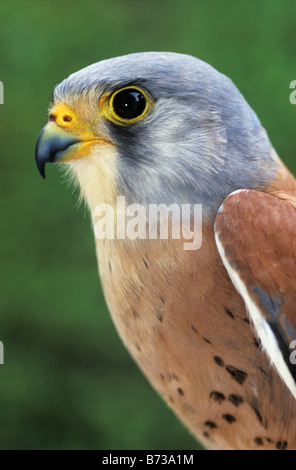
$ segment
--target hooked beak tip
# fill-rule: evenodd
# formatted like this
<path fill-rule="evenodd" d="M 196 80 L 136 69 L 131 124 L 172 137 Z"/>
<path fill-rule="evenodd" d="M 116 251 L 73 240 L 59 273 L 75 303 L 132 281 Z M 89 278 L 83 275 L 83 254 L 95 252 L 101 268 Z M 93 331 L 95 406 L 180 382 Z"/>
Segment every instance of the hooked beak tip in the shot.
<path fill-rule="evenodd" d="M 44 128 L 40 133 L 36 144 L 35 153 L 35 159 L 37 168 L 42 178 L 45 179 L 45 167 L 47 160 L 45 157 L 40 154 L 40 141 L 43 134 Z"/>
<path fill-rule="evenodd" d="M 45 170 L 45 162 L 41 163 L 40 162 L 38 163 L 37 161 L 37 167 L 39 172 L 41 176 L 44 180 L 46 179 Z"/>
<path fill-rule="evenodd" d="M 78 136 L 61 129 L 49 122 L 43 129 L 40 133 L 36 145 L 35 155 L 36 163 L 37 167 L 42 178 L 45 179 L 45 167 L 47 163 L 57 163 L 61 161 L 61 156 L 66 149 L 70 146 L 81 141 Z"/>

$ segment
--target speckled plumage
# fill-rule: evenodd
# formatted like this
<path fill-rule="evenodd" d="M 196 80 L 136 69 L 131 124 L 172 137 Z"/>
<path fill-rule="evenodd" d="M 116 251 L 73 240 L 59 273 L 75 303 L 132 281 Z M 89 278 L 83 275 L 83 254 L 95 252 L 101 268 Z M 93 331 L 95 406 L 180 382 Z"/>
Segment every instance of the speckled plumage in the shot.
<path fill-rule="evenodd" d="M 221 261 L 214 239 L 214 221 L 222 201 L 232 192 L 243 187 L 272 194 L 296 194 L 296 182 L 277 156 L 258 118 L 229 79 L 198 59 L 180 54 L 164 53 L 140 53 L 100 62 L 72 75 L 56 88 L 51 113 L 56 125 L 70 132 L 72 123 L 59 121 L 59 105 L 66 105 L 74 121 L 81 123 L 81 130 L 103 139 L 101 143 L 92 143 L 86 155 L 67 162 L 88 204 L 95 224 L 94 208 L 101 203 L 115 204 L 116 195 L 124 195 L 129 203 L 139 203 L 146 206 L 151 203 L 203 204 L 203 242 L 200 251 L 183 251 L 182 240 L 95 240 L 100 273 L 108 306 L 119 334 L 132 355 L 152 384 L 195 436 L 210 449 L 277 449 L 296 448 L 296 409 L 295 400 L 261 348 L 260 342 L 249 319 L 243 299 L 235 289 Z M 116 125 L 98 111 L 98 104 L 104 93 L 129 85 L 141 86 L 153 96 L 154 106 L 143 119 L 132 125 Z"/>

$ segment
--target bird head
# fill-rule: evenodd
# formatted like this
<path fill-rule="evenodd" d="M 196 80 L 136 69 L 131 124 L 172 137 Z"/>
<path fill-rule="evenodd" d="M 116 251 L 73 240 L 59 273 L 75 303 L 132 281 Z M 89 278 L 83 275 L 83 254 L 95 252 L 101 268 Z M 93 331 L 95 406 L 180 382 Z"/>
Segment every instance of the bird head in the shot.
<path fill-rule="evenodd" d="M 279 164 L 266 133 L 257 117 L 230 79 L 202 61 L 187 55 L 172 53 L 149 52 L 132 54 L 99 62 L 71 75 L 56 87 L 49 115 L 49 121 L 39 136 L 36 149 L 36 160 L 40 173 L 45 176 L 45 163 L 65 163 L 80 184 L 81 192 L 92 210 L 97 204 L 112 202 L 117 195 L 124 195 L 130 203 L 202 203 L 207 214 L 214 216 L 223 199 L 231 192 L 240 188 L 261 189 L 274 177 Z"/>

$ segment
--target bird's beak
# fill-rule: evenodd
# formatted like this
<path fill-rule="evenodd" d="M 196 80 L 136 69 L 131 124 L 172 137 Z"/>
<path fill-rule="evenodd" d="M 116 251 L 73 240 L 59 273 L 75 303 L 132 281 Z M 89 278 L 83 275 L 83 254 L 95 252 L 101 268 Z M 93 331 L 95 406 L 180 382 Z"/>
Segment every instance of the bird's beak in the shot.
<path fill-rule="evenodd" d="M 94 134 L 88 125 L 80 120 L 75 112 L 67 105 L 63 104 L 59 104 L 52 109 L 48 122 L 39 135 L 36 146 L 35 154 L 37 167 L 42 177 L 45 178 L 45 167 L 46 163 L 60 163 L 89 155 L 91 147 L 95 144 L 100 143 L 111 143 L 100 138 Z"/>
<path fill-rule="evenodd" d="M 54 122 L 49 122 L 43 129 L 39 135 L 36 146 L 35 157 L 36 155 L 36 163 L 39 171 L 42 177 L 45 178 L 45 167 L 46 163 L 56 163 L 70 159 L 77 149 L 77 145 L 81 141 L 78 135 L 76 135 L 59 127 Z"/>

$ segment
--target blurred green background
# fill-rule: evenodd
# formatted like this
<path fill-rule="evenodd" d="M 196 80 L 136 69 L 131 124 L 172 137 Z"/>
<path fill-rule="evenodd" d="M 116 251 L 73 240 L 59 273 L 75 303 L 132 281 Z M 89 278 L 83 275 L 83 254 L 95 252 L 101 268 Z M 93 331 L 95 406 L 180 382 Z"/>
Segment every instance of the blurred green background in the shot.
<path fill-rule="evenodd" d="M 5 104 L 0 106 L 1 274 L 0 337 L 5 347 L 5 365 L 0 367 L 0 449 L 197 449 L 198 445 L 154 391 L 129 357 L 116 333 L 107 310 L 98 279 L 93 237 L 87 212 L 76 205 L 77 197 L 64 183 L 56 166 L 47 167 L 47 182 L 42 181 L 37 172 L 34 161 L 34 147 L 37 136 L 47 119 L 47 108 L 55 85 L 71 73 L 98 60 L 137 51 L 166 50 L 192 54 L 208 62 L 231 78 L 258 114 L 267 130 L 276 149 L 288 166 L 296 173 L 295 146 L 295 123 L 296 107 L 289 103 L 289 83 L 296 78 L 295 59 L 296 1 L 256 1 L 79 1 L 21 1 L 1 0 L 0 5 L 0 78 L 5 88 Z"/>

